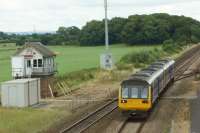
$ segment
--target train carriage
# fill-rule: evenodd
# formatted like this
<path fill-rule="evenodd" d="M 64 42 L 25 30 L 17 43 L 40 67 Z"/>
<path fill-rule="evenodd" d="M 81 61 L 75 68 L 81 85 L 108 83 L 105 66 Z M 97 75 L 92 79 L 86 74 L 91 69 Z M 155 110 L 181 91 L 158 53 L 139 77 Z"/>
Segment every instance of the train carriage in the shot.
<path fill-rule="evenodd" d="M 164 60 L 160 60 L 154 63 L 145 69 L 142 70 L 132 75 L 126 80 L 125 80 L 121 83 L 121 87 L 119 91 L 119 99 L 118 103 L 119 109 L 125 112 L 132 114 L 136 114 L 145 113 L 149 111 L 153 106 L 155 102 L 166 87 L 174 78 L 174 65 L 175 61 L 173 60 L 168 59 Z"/>

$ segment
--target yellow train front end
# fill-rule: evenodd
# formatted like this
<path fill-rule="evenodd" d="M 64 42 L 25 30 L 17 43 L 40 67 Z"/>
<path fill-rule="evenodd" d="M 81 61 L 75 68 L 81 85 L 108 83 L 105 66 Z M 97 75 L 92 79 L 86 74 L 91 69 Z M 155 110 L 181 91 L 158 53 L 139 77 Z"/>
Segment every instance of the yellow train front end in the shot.
<path fill-rule="evenodd" d="M 130 84 L 128 85 L 122 85 L 122 86 L 119 90 L 118 106 L 121 111 L 130 114 L 134 114 L 134 115 L 146 113 L 152 108 L 151 90 L 151 87 L 147 85 L 141 84 Z"/>

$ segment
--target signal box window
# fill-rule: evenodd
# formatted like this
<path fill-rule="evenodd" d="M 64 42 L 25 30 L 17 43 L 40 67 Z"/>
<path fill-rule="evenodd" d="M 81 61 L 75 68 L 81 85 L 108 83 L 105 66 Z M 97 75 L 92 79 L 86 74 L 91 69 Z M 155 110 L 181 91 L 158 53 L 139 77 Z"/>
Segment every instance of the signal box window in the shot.
<path fill-rule="evenodd" d="M 38 59 L 38 67 L 42 67 L 43 65 L 42 59 Z"/>
<path fill-rule="evenodd" d="M 33 60 L 33 67 L 37 67 L 37 60 Z"/>

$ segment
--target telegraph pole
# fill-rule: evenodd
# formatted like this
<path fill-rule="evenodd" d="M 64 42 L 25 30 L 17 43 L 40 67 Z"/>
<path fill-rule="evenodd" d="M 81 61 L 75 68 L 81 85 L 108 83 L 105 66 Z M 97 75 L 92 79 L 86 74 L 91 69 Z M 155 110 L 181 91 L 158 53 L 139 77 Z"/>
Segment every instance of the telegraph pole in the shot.
<path fill-rule="evenodd" d="M 108 25 L 108 7 L 107 0 L 104 0 L 105 16 L 105 53 L 101 54 L 100 57 L 100 67 L 103 69 L 108 70 L 112 70 L 114 65 L 114 63 L 112 57 L 112 53 L 109 52 L 109 32 L 108 28 L 109 30 Z"/>
<path fill-rule="evenodd" d="M 36 34 L 36 27 L 37 26 L 33 25 L 33 34 Z"/>
<path fill-rule="evenodd" d="M 109 49 L 109 40 L 108 27 L 108 14 L 107 16 L 108 12 L 108 7 L 107 0 L 104 0 L 105 12 L 105 39 L 106 51 L 110 50 Z"/>

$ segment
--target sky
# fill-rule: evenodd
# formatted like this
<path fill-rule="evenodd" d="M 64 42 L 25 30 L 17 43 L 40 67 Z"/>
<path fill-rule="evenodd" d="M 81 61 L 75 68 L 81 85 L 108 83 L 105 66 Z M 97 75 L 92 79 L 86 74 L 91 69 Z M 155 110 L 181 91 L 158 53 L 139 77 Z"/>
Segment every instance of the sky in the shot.
<path fill-rule="evenodd" d="M 104 17 L 104 0 L 0 0 L 0 31 L 9 32 L 29 32 L 34 31 L 34 28 L 37 32 L 46 31 L 56 31 L 61 25 L 66 27 L 71 26 L 76 26 L 80 28 L 85 25 L 89 21 L 94 19 L 98 20 L 102 20 Z M 200 21 L 200 0 L 108 0 L 108 14 L 109 18 L 116 17 L 128 17 L 129 15 L 138 14 L 166 13 L 177 15 L 182 15 L 186 16 L 191 17 Z"/>

